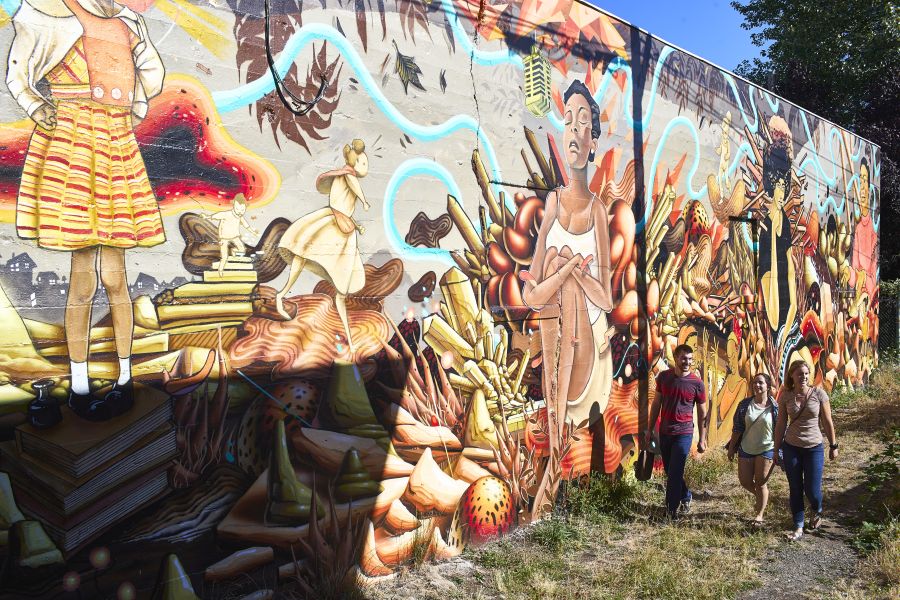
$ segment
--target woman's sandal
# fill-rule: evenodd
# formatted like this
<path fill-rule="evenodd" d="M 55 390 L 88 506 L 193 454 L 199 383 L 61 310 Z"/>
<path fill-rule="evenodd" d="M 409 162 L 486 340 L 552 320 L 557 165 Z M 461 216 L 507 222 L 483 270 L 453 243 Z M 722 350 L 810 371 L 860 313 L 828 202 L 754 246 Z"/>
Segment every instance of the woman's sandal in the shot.
<path fill-rule="evenodd" d="M 802 528 L 794 531 L 787 536 L 787 540 L 790 542 L 796 542 L 800 540 L 803 536 L 803 532 Z"/>
<path fill-rule="evenodd" d="M 821 525 L 822 517 L 822 513 L 816 513 L 810 521 L 808 527 L 809 530 L 814 531 L 818 530 Z"/>

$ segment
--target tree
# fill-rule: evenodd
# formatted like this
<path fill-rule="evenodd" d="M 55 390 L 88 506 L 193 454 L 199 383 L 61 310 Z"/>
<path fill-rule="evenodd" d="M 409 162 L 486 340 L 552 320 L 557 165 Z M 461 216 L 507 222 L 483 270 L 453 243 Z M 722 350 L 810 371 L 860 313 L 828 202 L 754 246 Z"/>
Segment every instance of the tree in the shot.
<path fill-rule="evenodd" d="M 900 278 L 900 236 L 885 234 L 895 232 L 900 224 L 900 109 L 900 7 L 892 0 L 751 0 L 747 2 L 732 1 L 731 5 L 744 17 L 743 29 L 754 31 L 750 37 L 755 45 L 761 47 L 761 58 L 743 62 L 735 69 L 739 75 L 878 144 L 881 148 L 882 165 L 880 186 L 881 216 L 881 279 Z"/>

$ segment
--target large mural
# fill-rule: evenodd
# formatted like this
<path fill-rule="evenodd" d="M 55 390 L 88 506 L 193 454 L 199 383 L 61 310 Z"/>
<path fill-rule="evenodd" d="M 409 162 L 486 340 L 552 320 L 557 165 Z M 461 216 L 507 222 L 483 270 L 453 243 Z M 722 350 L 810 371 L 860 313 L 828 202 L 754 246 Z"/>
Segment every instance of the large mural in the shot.
<path fill-rule="evenodd" d="M 584 4 L 566 1 L 344 0 L 1 0 L 0 45 L 5 51 L 7 90 L 0 97 L 0 584 L 6 597 L 204 598 L 288 595 L 312 597 L 389 578 L 409 563 L 447 558 L 551 512 L 561 482 L 597 471 L 621 476 L 634 462 L 658 373 L 669 367 L 677 344 L 690 343 L 713 404 L 708 416 L 711 445 L 727 441 L 734 411 L 753 374 L 768 373 L 779 383 L 789 362 L 801 357 L 824 388 L 864 386 L 877 361 L 880 150 L 870 142 Z"/>

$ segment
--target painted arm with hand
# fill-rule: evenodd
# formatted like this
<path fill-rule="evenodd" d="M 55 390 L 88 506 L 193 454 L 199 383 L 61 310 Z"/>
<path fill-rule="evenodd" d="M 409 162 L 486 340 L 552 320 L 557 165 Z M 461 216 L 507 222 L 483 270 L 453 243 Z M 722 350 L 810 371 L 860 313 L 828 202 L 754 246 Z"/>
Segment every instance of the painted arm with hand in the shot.
<path fill-rule="evenodd" d="M 572 257 L 554 273 L 548 274 L 543 272 L 547 248 L 546 243 L 549 230 L 557 219 L 558 205 L 558 192 L 551 192 L 547 197 L 545 213 L 539 233 L 535 248 L 535 253 L 529 270 L 520 272 L 520 278 L 526 283 L 523 293 L 523 299 L 530 308 L 537 310 L 543 309 L 560 289 L 565 281 L 578 266 L 586 266 L 587 262 L 579 253 Z"/>
<path fill-rule="evenodd" d="M 596 252 L 593 260 L 598 260 L 598 277 L 594 277 L 588 268 L 589 261 L 585 260 L 581 268 L 572 270 L 575 279 L 583 289 L 588 300 L 605 312 L 612 311 L 611 282 L 610 249 L 608 226 L 608 217 L 606 209 L 602 202 L 595 200 L 593 206 L 593 218 L 596 241 Z"/>

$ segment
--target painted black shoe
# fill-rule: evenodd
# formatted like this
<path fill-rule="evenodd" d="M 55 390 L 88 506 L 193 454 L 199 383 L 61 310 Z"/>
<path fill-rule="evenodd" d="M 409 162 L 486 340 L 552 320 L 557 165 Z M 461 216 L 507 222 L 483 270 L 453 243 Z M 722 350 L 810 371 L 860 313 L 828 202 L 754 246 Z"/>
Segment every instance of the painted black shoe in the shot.
<path fill-rule="evenodd" d="M 62 421 L 62 413 L 60 407 L 59 402 L 53 399 L 49 399 L 37 398 L 29 403 L 27 410 L 28 422 L 37 429 L 47 429 L 53 427 Z"/>
<path fill-rule="evenodd" d="M 134 387 L 133 380 L 129 379 L 125 384 L 114 383 L 111 390 L 104 396 L 103 401 L 108 407 L 108 409 L 113 417 L 121 415 L 129 411 L 134 406 Z"/>
<path fill-rule="evenodd" d="M 79 417 L 86 420 L 96 422 L 108 420 L 112 417 L 102 398 L 99 398 L 90 393 L 86 394 L 80 394 L 70 391 L 67 403 L 70 409 Z"/>

